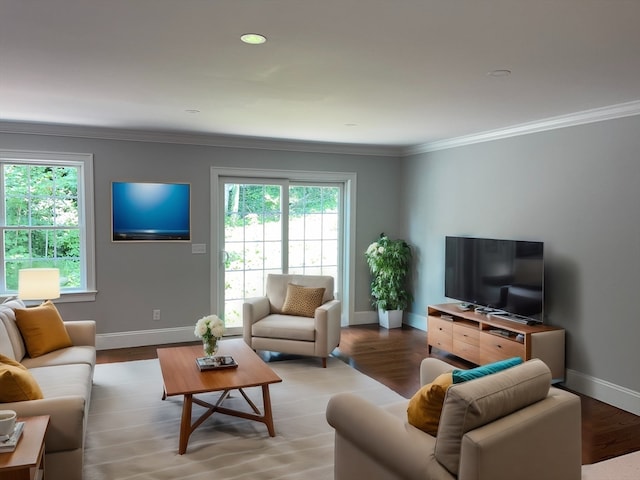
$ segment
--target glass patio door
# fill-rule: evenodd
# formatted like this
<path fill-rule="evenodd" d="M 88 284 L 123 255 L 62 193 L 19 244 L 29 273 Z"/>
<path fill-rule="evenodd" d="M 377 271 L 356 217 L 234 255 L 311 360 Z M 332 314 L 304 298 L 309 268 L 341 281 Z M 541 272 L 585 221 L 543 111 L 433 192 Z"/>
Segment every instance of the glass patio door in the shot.
<path fill-rule="evenodd" d="M 224 194 L 222 218 L 224 222 L 224 238 L 222 246 L 224 271 L 222 281 L 224 310 L 223 315 L 228 333 L 240 330 L 242 323 L 242 304 L 246 298 L 264 295 L 266 279 L 269 273 L 287 273 L 331 275 L 336 279 L 336 292 L 339 287 L 339 259 L 341 254 L 340 237 L 342 189 L 340 185 L 324 184 L 293 183 L 286 180 L 220 178 L 220 189 Z"/>

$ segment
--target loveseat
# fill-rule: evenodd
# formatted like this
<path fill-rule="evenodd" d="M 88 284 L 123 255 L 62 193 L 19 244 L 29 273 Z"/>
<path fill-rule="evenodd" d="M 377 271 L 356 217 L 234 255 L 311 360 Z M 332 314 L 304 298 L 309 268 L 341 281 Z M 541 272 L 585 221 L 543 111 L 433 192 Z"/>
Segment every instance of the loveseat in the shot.
<path fill-rule="evenodd" d="M 579 480 L 581 475 L 581 410 L 579 397 L 569 392 L 550 386 L 551 374 L 547 366 L 539 359 L 533 359 L 502 371 L 448 386 L 445 391 L 435 436 L 409 423 L 408 410 L 411 401 L 397 403 L 383 409 L 354 394 L 342 393 L 331 398 L 327 407 L 327 421 L 335 428 L 335 480 L 362 478 L 370 480 L 410 479 L 421 480 Z M 431 385 L 444 374 L 453 370 L 452 366 L 438 359 L 428 358 L 421 363 L 421 385 Z"/>
<path fill-rule="evenodd" d="M 266 283 L 266 296 L 245 299 L 243 306 L 243 339 L 252 349 L 318 357 L 322 359 L 322 366 L 326 368 L 328 355 L 339 345 L 341 330 L 341 302 L 334 298 L 334 280 L 332 276 L 315 275 L 269 274 Z"/>
<path fill-rule="evenodd" d="M 51 415 L 45 439 L 45 454 L 46 476 L 47 480 L 82 480 L 83 460 L 83 451 L 96 356 L 95 342 L 96 326 L 94 321 L 62 321 L 54 306 L 49 302 L 45 305 L 27 309 L 21 300 L 11 299 L 0 305 L 0 396 L 0 409 L 16 410 L 18 417 L 42 415 Z M 40 350 L 30 357 L 29 349 L 41 348 L 31 336 L 27 343 L 16 321 L 16 309 L 20 309 L 20 314 L 33 321 L 30 325 L 40 330 L 46 343 L 51 340 L 46 330 L 52 317 L 57 318 L 56 326 L 63 323 L 64 347 L 45 353 Z M 43 397 L 16 401 L 6 401 L 16 395 L 26 398 Z M 39 319 L 37 315 L 41 312 L 41 308 L 45 316 Z"/>

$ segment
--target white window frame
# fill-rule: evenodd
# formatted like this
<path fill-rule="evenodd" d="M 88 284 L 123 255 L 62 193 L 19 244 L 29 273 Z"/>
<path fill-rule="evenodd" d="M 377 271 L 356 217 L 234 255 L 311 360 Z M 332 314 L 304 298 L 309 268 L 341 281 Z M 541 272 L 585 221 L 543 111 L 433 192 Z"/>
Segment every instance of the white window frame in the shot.
<path fill-rule="evenodd" d="M 38 151 L 8 150 L 0 149 L 0 163 L 61 166 L 70 166 L 79 168 L 78 183 L 80 240 L 82 245 L 80 258 L 82 285 L 77 289 L 61 291 L 60 302 L 94 301 L 96 296 L 95 239 L 93 154 Z M 0 220 L 5 226 L 4 199 L 0 204 Z M 4 252 L 1 248 L 0 257 L 2 273 L 4 278 Z M 2 291 L 0 295 L 5 296 L 15 295 L 15 293 Z M 4 287 L 4 280 L 1 285 Z M 2 184 L 0 189 L 4 189 Z"/>

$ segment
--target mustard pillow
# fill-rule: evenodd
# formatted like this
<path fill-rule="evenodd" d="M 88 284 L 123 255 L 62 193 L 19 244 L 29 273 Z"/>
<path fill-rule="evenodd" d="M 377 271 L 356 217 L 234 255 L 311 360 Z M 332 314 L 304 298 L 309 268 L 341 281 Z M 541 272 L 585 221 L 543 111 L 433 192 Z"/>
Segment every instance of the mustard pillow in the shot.
<path fill-rule="evenodd" d="M 27 351 L 30 357 L 34 358 L 59 349 L 72 346 L 72 342 L 65 328 L 61 317 L 55 305 L 51 301 L 47 301 L 36 307 L 21 309 L 15 309 L 16 323 L 24 339 Z"/>
<path fill-rule="evenodd" d="M 39 386 L 29 371 L 21 364 L 5 356 L 0 354 L 0 402 L 10 402 L 30 400 L 42 399 L 43 395 Z"/>
<path fill-rule="evenodd" d="M 306 287 L 289 283 L 285 299 L 282 309 L 282 314 L 310 317 L 314 317 L 315 313 L 315 309 L 321 305 L 326 288 L 320 288 Z"/>
<path fill-rule="evenodd" d="M 440 375 L 431 383 L 423 386 L 410 400 L 407 410 L 408 418 L 408 422 L 412 425 L 429 434 L 435 436 L 437 433 L 440 417 L 447 389 L 453 384 L 452 372 L 448 372 Z"/>

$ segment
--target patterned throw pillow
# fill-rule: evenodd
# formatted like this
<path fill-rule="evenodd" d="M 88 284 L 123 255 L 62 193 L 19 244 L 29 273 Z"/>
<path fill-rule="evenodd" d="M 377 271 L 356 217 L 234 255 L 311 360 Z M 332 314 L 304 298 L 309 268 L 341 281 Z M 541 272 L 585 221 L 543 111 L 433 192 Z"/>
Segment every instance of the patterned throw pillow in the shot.
<path fill-rule="evenodd" d="M 282 314 L 310 317 L 314 317 L 316 308 L 322 305 L 322 300 L 325 292 L 325 288 L 306 287 L 289 283 L 287 289 L 286 295 L 282 310 Z"/>

